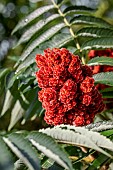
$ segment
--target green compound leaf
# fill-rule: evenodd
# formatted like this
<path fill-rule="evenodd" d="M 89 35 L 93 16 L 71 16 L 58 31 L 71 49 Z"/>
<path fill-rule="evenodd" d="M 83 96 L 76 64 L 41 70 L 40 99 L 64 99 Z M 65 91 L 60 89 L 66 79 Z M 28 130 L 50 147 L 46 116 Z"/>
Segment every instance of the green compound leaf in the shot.
<path fill-rule="evenodd" d="M 22 61 L 26 58 L 27 58 L 28 55 L 38 46 L 42 43 L 49 39 L 50 38 L 63 28 L 65 27 L 65 24 L 63 23 L 59 23 L 61 24 L 58 24 L 52 27 L 48 30 L 43 33 L 30 44 L 24 51 L 20 59 Z"/>
<path fill-rule="evenodd" d="M 68 0 L 57 0 L 57 4 L 60 5 L 66 2 Z"/>
<path fill-rule="evenodd" d="M 95 81 L 95 83 L 106 84 L 106 85 L 113 86 L 113 72 L 103 72 L 93 75 L 93 77 Z"/>
<path fill-rule="evenodd" d="M 43 50 L 41 50 L 38 48 L 36 48 L 24 61 L 20 62 L 20 63 L 17 68 L 16 72 L 20 72 L 18 73 L 23 72 L 21 71 L 25 68 L 27 68 L 34 63 L 35 63 L 35 60 L 36 54 L 43 54 Z"/>
<path fill-rule="evenodd" d="M 104 49 L 109 48 L 113 48 L 113 38 L 109 37 L 110 38 L 105 37 L 107 38 L 97 38 L 89 40 L 83 43 L 81 47 L 82 50 L 99 49 Z"/>
<path fill-rule="evenodd" d="M 101 92 L 112 92 L 113 91 L 113 87 L 108 87 L 106 88 L 99 91 Z"/>
<path fill-rule="evenodd" d="M 89 13 L 94 12 L 94 9 L 86 7 L 87 6 L 70 6 L 66 8 L 63 12 L 65 16 L 71 14 L 91 14 Z"/>
<path fill-rule="evenodd" d="M 89 170 L 93 170 L 100 169 L 100 166 L 104 164 L 103 163 L 107 160 L 108 160 L 108 157 L 106 155 L 100 154 L 99 155 L 96 159 L 95 159 L 91 165 L 88 165 L 90 166 L 86 169 Z"/>
<path fill-rule="evenodd" d="M 72 25 L 77 24 L 84 24 L 93 25 L 104 28 L 104 27 L 107 28 L 112 28 L 112 26 L 110 24 L 103 20 L 103 19 L 91 16 L 84 15 L 80 15 L 75 17 L 71 20 L 71 23 Z"/>
<path fill-rule="evenodd" d="M 44 13 L 52 9 L 54 9 L 54 5 L 46 5 L 48 6 L 44 6 L 37 9 L 31 13 L 26 17 L 24 18 L 20 21 L 19 22 L 14 29 L 12 33 L 13 34 L 20 29 L 24 27 L 32 21 Z"/>
<path fill-rule="evenodd" d="M 113 66 L 113 58 L 107 57 L 96 57 L 92 58 L 92 59 L 88 61 L 88 65 L 90 66 L 95 65 L 108 65 Z"/>
<path fill-rule="evenodd" d="M 105 136 L 109 136 L 108 137 L 112 135 L 113 135 L 113 128 L 110 130 L 102 131 L 101 134 Z"/>
<path fill-rule="evenodd" d="M 86 37 L 96 37 L 94 38 L 101 37 L 113 37 L 113 30 L 106 28 L 91 27 L 85 27 L 87 28 L 83 28 L 79 30 L 76 34 L 77 36 Z"/>
<path fill-rule="evenodd" d="M 9 89 L 6 93 L 6 95 L 4 101 L 4 102 L 0 116 L 0 117 L 4 116 L 4 115 L 9 109 L 13 109 L 13 107 L 15 103 L 16 98 L 15 100 L 14 97 Z"/>
<path fill-rule="evenodd" d="M 4 69 L 0 69 L 0 95 L 3 93 L 6 86 L 6 78 L 9 72 L 10 74 L 11 70 L 8 68 L 2 68 Z"/>
<path fill-rule="evenodd" d="M 29 66 L 34 63 L 35 63 L 35 58 L 36 54 L 43 54 L 43 50 L 47 48 L 53 48 L 57 47 L 55 48 L 59 47 L 58 48 L 62 47 L 67 43 L 72 41 L 73 39 L 71 35 L 70 34 L 62 33 L 60 34 L 58 34 L 53 37 L 52 40 L 46 42 L 41 44 L 40 47 L 42 49 L 37 48 L 23 61 L 21 62 L 16 71 L 18 72 L 22 70 L 24 68 Z"/>
<path fill-rule="evenodd" d="M 9 135 L 8 138 L 4 137 L 4 140 L 5 142 L 8 146 L 14 153 L 18 158 L 22 160 L 25 165 L 31 170 L 40 170 L 40 162 L 38 158 L 36 150 L 33 148 L 32 147 L 32 146 L 28 140 L 29 139 L 26 139 L 22 136 L 24 135 L 14 133 L 14 134 Z"/>
<path fill-rule="evenodd" d="M 48 170 L 64 170 L 62 167 L 55 163 L 50 167 L 49 168 Z"/>
<path fill-rule="evenodd" d="M 101 92 L 103 97 L 106 98 L 113 98 L 113 87 L 108 87 L 99 91 Z M 113 102 L 112 100 L 111 102 Z"/>
<path fill-rule="evenodd" d="M 103 99 L 104 98 L 113 98 L 113 91 L 111 92 L 102 92 Z"/>
<path fill-rule="evenodd" d="M 11 112 L 11 116 L 10 121 L 8 128 L 9 131 L 13 128 L 16 123 L 22 118 L 25 112 L 25 111 L 22 107 L 22 105 L 21 105 L 19 100 L 17 100 Z"/>
<path fill-rule="evenodd" d="M 99 91 L 102 93 L 103 98 L 109 98 L 113 98 L 113 87 L 108 87 Z M 113 104 L 113 101 L 109 101 L 112 102 Z M 106 99 L 106 100 L 107 100 L 108 99 Z"/>
<path fill-rule="evenodd" d="M 50 136 L 47 136 L 47 135 L 40 132 L 31 132 L 33 133 L 29 134 L 27 138 L 31 141 L 32 145 L 36 147 L 36 148 L 42 152 L 48 157 L 52 159 L 62 166 L 63 167 L 70 170 L 74 169 L 72 167 L 72 166 L 71 162 L 68 157 L 68 155 L 64 152 L 63 151 Z"/>
<path fill-rule="evenodd" d="M 95 132 L 93 133 L 88 135 L 88 133 L 91 133 L 88 130 L 82 127 L 80 127 L 82 132 L 83 129 L 83 133 L 81 133 L 79 129 L 75 130 L 73 128 L 77 129 L 76 128 L 78 127 L 70 126 L 70 129 L 65 129 L 69 126 L 61 125 L 65 127 L 60 127 L 56 126 L 56 127 L 49 129 L 51 128 L 48 128 L 40 130 L 40 132 L 45 133 L 48 135 L 61 142 L 64 143 L 80 146 L 87 147 L 87 148 L 91 148 L 100 152 L 104 154 L 109 157 L 113 157 L 97 145 L 103 143 L 103 140 L 105 143 L 105 147 L 108 147 L 109 150 L 109 144 L 112 144 L 113 146 L 113 143 L 109 140 L 103 136 L 102 137 L 103 138 L 101 138 L 98 133 L 96 135 L 95 133 L 97 132 Z M 97 135 L 98 134 L 98 137 L 100 137 L 100 138 L 96 139 Z M 86 131 L 87 133 L 87 138 L 86 135 Z M 84 132 L 85 130 L 85 134 Z M 104 140 L 103 139 L 104 137 Z M 103 145 L 102 146 L 103 148 Z"/>
<path fill-rule="evenodd" d="M 3 77 L 4 79 L 4 75 L 5 77 L 10 71 L 10 69 L 8 68 L 2 68 L 4 69 L 0 69 L 0 82 Z"/>
<path fill-rule="evenodd" d="M 0 156 L 1 154 L 0 159 L 0 169 L 3 170 L 12 170 L 14 167 L 13 156 L 11 152 L 9 151 L 7 146 L 4 142 L 2 138 L 0 136 Z"/>
<path fill-rule="evenodd" d="M 49 48 L 56 48 L 54 47 L 58 48 L 62 47 L 66 44 L 73 40 L 72 36 L 70 34 L 64 33 L 60 33 L 56 35 L 51 39 L 53 40 L 47 41 L 47 42 L 40 45 L 40 48 L 44 50 L 44 49 Z"/>
<path fill-rule="evenodd" d="M 60 17 L 60 15 L 58 14 L 53 14 L 53 15 L 49 17 L 46 19 L 38 21 L 38 22 L 25 31 L 19 40 L 16 46 L 20 45 L 22 43 L 27 41 L 36 33 L 40 30 L 44 28 L 48 23 Z"/>
<path fill-rule="evenodd" d="M 113 121 L 99 121 L 101 122 L 94 123 L 88 124 L 90 125 L 85 126 L 85 128 L 96 132 L 103 131 L 111 129 L 113 129 Z"/>
<path fill-rule="evenodd" d="M 68 130 L 72 130 L 76 132 L 74 133 L 79 133 L 79 134 L 87 136 L 85 137 L 88 138 L 96 144 L 97 146 L 105 148 L 109 150 L 112 150 L 113 152 L 113 142 L 109 139 L 99 133 L 91 131 L 88 131 L 88 130 L 84 128 L 78 127 L 67 125 L 60 125 L 56 127 L 67 128 Z"/>

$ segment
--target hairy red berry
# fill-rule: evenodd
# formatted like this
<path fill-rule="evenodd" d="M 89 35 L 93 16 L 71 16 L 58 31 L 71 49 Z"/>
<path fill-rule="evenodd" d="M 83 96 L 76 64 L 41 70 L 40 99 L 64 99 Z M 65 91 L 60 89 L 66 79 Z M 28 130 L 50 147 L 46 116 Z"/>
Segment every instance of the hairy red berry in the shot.
<path fill-rule="evenodd" d="M 91 104 L 92 100 L 92 97 L 89 95 L 85 94 L 84 96 L 83 94 L 83 99 L 82 103 L 87 106 Z"/>
<path fill-rule="evenodd" d="M 89 77 L 87 76 L 80 85 L 80 89 L 85 93 L 91 92 L 93 87 L 94 87 L 94 79 L 91 77 Z"/>
<path fill-rule="evenodd" d="M 65 124 L 69 124 L 73 125 L 80 126 L 86 125 L 92 122 L 94 118 L 97 113 L 102 111 L 104 107 L 103 101 L 101 95 L 95 87 L 94 84 L 94 80 L 92 77 L 92 72 L 90 68 L 86 65 L 83 66 L 80 61 L 79 56 L 75 55 L 74 55 L 67 50 L 68 49 L 63 48 L 61 49 L 55 48 L 53 49 L 48 49 L 44 50 L 44 56 L 40 55 L 40 54 L 36 56 L 36 62 L 39 69 L 36 73 L 37 81 L 38 79 L 38 84 L 42 89 L 38 94 L 39 99 L 42 103 L 42 105 L 45 109 L 45 115 L 44 119 L 48 124 L 52 125 Z"/>

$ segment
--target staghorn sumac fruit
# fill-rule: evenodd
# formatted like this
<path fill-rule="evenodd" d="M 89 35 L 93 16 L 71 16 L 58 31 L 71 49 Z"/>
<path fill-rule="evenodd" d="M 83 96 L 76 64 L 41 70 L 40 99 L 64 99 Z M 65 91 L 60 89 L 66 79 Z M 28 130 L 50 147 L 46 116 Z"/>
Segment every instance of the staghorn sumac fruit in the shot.
<path fill-rule="evenodd" d="M 100 112 L 104 109 L 104 106 L 101 94 L 99 93 L 97 89 L 94 85 L 94 80 L 92 77 L 92 72 L 90 68 L 86 65 L 82 65 L 79 56 L 73 54 L 66 49 L 65 48 L 57 49 L 59 48 L 55 48 L 51 49 L 47 49 L 44 51 L 44 55 L 37 54 L 36 59 L 37 67 L 40 69 L 36 72 L 36 76 L 38 83 L 39 87 L 42 88 L 38 95 L 39 100 L 42 102 L 42 105 L 46 111 L 45 110 L 45 115 L 44 119 L 47 123 L 48 124 L 52 125 L 65 124 L 69 124 L 77 126 L 83 126 L 89 124 L 93 121 L 96 114 Z"/>

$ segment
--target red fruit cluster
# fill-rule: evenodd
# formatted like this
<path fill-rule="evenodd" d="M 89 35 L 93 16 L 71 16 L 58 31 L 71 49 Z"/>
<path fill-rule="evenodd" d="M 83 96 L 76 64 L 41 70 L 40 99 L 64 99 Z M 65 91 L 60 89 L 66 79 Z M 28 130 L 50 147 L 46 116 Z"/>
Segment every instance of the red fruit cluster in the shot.
<path fill-rule="evenodd" d="M 99 57 L 103 56 L 113 58 L 113 49 L 107 49 L 105 50 L 91 50 L 88 54 L 89 59 L 99 56 Z M 94 75 L 95 74 L 102 72 L 110 72 L 112 71 L 113 73 L 113 66 L 103 65 L 98 65 L 97 66 L 93 66 L 89 67 L 92 69 Z M 113 99 L 103 99 L 111 102 L 106 104 L 106 109 L 112 109 L 113 107 Z M 104 89 L 108 87 L 109 87 L 109 86 L 102 84 L 98 84 L 96 87 L 100 90 Z"/>
<path fill-rule="evenodd" d="M 36 57 L 36 62 L 39 69 L 36 73 L 36 75 L 38 82 L 39 87 L 43 89 L 38 93 L 39 100 L 42 102 L 42 106 L 46 109 L 44 118 L 47 123 L 52 125 L 65 124 L 69 124 L 73 125 L 80 126 L 86 125 L 92 122 L 94 118 L 97 113 L 102 111 L 104 107 L 104 106 L 101 94 L 98 91 L 94 85 L 94 80 L 92 77 L 92 72 L 91 70 L 88 66 L 84 65 L 83 67 L 78 56 L 74 55 L 67 50 L 68 49 L 63 48 L 61 49 L 56 48 L 52 49 L 46 49 L 44 52 L 44 56 L 38 54 Z"/>

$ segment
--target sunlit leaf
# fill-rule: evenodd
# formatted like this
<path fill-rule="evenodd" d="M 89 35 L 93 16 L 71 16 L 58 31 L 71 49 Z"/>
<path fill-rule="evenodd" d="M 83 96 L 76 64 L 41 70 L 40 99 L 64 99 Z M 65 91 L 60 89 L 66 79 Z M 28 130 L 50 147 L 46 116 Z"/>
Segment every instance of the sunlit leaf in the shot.
<path fill-rule="evenodd" d="M 98 132 L 99 131 L 104 131 L 109 129 L 113 129 L 113 122 L 111 121 L 99 121 L 101 122 L 93 123 L 92 123 L 86 126 L 85 128 L 89 129 L 90 130 Z"/>
<path fill-rule="evenodd" d="M 95 65 L 108 65 L 113 66 L 113 58 L 107 57 L 96 57 L 92 58 L 92 59 L 88 61 L 88 65 L 90 66 Z"/>
<path fill-rule="evenodd" d="M 26 58 L 27 58 L 28 55 L 38 46 L 42 43 L 50 38 L 60 30 L 65 27 L 65 24 L 63 23 L 59 23 L 61 24 L 58 24 L 52 27 L 48 30 L 46 31 L 42 34 L 29 45 L 24 51 L 20 59 L 22 61 Z"/>
<path fill-rule="evenodd" d="M 58 47 L 58 48 L 62 47 L 67 43 L 73 40 L 72 36 L 69 34 L 61 33 L 63 34 L 58 34 L 53 37 L 52 40 L 46 42 L 41 44 L 40 47 L 42 49 L 37 48 L 26 58 L 25 59 L 25 60 L 21 62 L 17 69 L 17 73 L 18 72 L 22 69 L 29 66 L 34 63 L 35 63 L 35 60 L 36 54 L 43 54 L 43 50 L 47 48 L 53 48 Z"/>
<path fill-rule="evenodd" d="M 11 153 L 6 145 L 3 140 L 1 136 L 0 138 L 0 156 L 1 154 L 0 159 L 0 169 L 3 170 L 12 170 L 14 168 L 13 157 L 12 153 Z"/>
<path fill-rule="evenodd" d="M 93 77 L 95 81 L 95 83 L 99 83 L 108 85 L 113 86 L 113 72 L 103 72 L 93 75 Z"/>
<path fill-rule="evenodd" d="M 63 143 L 71 144 L 73 145 L 77 145 L 85 147 L 91 148 L 100 152 L 108 156 L 108 157 L 112 157 L 112 156 L 99 147 L 97 143 L 96 145 L 96 137 L 94 142 L 94 140 L 92 140 L 92 137 L 96 136 L 93 134 L 89 137 L 88 135 L 86 138 L 86 135 L 78 132 L 77 131 L 73 131 L 74 126 L 70 126 L 70 129 L 64 129 L 66 128 L 65 124 L 63 129 L 63 127 L 61 128 L 56 126 L 56 127 L 49 129 L 51 128 L 48 128 L 40 130 L 40 132 L 45 133 L 48 135 L 49 135 L 55 139 Z M 84 128 L 81 127 L 81 131 L 83 130 L 84 133 Z M 107 141 L 107 139 L 104 140 Z M 87 132 L 88 134 L 88 129 Z"/>
<path fill-rule="evenodd" d="M 27 167 L 29 167 L 30 170 L 40 170 L 40 162 L 38 158 L 36 150 L 33 149 L 29 141 L 22 136 L 21 134 L 15 134 L 17 133 L 13 134 L 12 134 L 7 137 L 9 138 L 4 137 L 4 140 L 5 142 L 9 147 L 15 154 L 19 158 L 24 162 Z"/>
<path fill-rule="evenodd" d="M 112 26 L 110 24 L 103 20 L 103 19 L 92 16 L 82 15 L 81 15 L 74 17 L 71 21 L 71 23 L 72 25 L 77 24 L 82 24 L 95 25 L 99 27 L 112 28 Z"/>
<path fill-rule="evenodd" d="M 35 24 L 25 31 L 19 40 L 16 46 L 20 45 L 22 43 L 27 41 L 37 32 L 44 27 L 50 22 L 60 17 L 61 16 L 57 14 L 53 14 L 53 15 L 44 20 L 45 19 L 41 20 Z"/>
<path fill-rule="evenodd" d="M 91 12 L 94 12 L 94 9 L 89 8 L 85 6 L 70 6 L 66 8 L 63 12 L 65 15 L 74 14 L 91 14 Z"/>
<path fill-rule="evenodd" d="M 24 27 L 29 23 L 41 15 L 47 11 L 51 9 L 54 9 L 54 5 L 46 5 L 48 6 L 44 6 L 37 9 L 31 13 L 26 17 L 24 18 L 20 21 L 19 22 L 14 29 L 12 33 L 13 34 L 21 28 Z"/>
<path fill-rule="evenodd" d="M 95 159 L 91 165 L 88 165 L 90 166 L 86 169 L 88 170 L 92 170 L 99 169 L 102 164 L 103 166 L 103 164 L 107 159 L 108 161 L 108 157 L 106 155 L 100 154 L 99 155 L 96 159 Z"/>
<path fill-rule="evenodd" d="M 31 142 L 36 148 L 44 153 L 44 154 L 50 158 L 51 158 L 59 164 L 65 168 L 70 170 L 74 169 L 72 167 L 72 165 L 66 153 L 64 152 L 63 151 L 55 142 L 53 139 L 45 134 L 37 132 L 33 132 L 35 133 L 31 133 L 28 137 L 28 138 Z"/>
<path fill-rule="evenodd" d="M 1 116 L 3 116 L 9 109 L 13 107 L 13 105 L 15 102 L 15 101 L 12 94 L 11 93 L 9 89 L 6 94 L 4 103 L 1 113 L 0 117 Z"/>
<path fill-rule="evenodd" d="M 78 133 L 85 136 L 95 143 L 96 145 L 102 147 L 113 151 L 113 144 L 109 139 L 102 135 L 96 132 L 90 131 L 88 131 L 88 130 L 84 128 L 78 127 L 67 125 L 60 125 L 56 127 L 67 128 L 68 130 L 72 130 L 76 132 L 74 133 Z"/>
<path fill-rule="evenodd" d="M 94 38 L 99 37 L 113 37 L 113 30 L 106 28 L 91 27 L 85 27 L 87 28 L 83 28 L 79 30 L 76 34 L 78 35 L 76 36 L 87 37 L 87 36 L 90 37 L 96 37 Z"/>
<path fill-rule="evenodd" d="M 82 44 L 81 49 L 83 50 L 96 49 L 100 49 L 113 48 L 113 38 L 109 37 L 110 38 L 97 38 L 90 40 L 87 41 Z"/>
<path fill-rule="evenodd" d="M 56 48 L 54 47 L 59 48 L 63 47 L 66 43 L 67 43 L 71 42 L 73 39 L 71 35 L 66 33 L 61 33 L 56 35 L 51 39 L 53 40 L 47 41 L 47 42 L 40 45 L 41 50 L 42 49 L 51 48 Z"/>
<path fill-rule="evenodd" d="M 22 106 L 19 101 L 20 100 L 17 100 L 12 110 L 11 115 L 10 123 L 8 129 L 9 130 L 11 130 L 14 125 L 22 118 L 25 111 L 22 107 Z"/>

